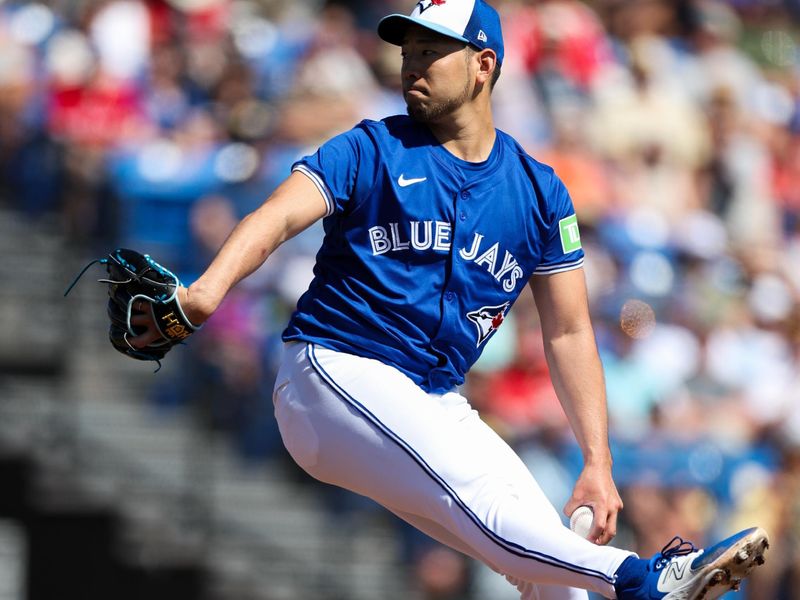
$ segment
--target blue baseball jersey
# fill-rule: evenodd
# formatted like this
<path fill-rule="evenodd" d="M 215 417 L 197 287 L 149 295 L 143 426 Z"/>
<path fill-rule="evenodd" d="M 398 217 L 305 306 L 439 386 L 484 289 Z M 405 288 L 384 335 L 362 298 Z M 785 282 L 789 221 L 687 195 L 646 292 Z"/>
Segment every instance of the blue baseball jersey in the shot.
<path fill-rule="evenodd" d="M 456 158 L 439 143 L 428 128 L 404 115 L 378 121 L 363 121 L 353 129 L 334 138 L 292 167 L 312 179 L 327 202 L 328 212 L 323 221 L 325 236 L 315 262 L 314 277 L 283 334 L 283 340 L 303 340 L 339 351 L 376 359 L 398 368 L 426 391 L 443 394 L 464 382 L 464 376 L 531 277 L 579 268 L 584 261 L 573 204 L 564 185 L 551 169 L 529 157 L 513 138 L 499 130 L 489 159 L 477 164 Z"/>

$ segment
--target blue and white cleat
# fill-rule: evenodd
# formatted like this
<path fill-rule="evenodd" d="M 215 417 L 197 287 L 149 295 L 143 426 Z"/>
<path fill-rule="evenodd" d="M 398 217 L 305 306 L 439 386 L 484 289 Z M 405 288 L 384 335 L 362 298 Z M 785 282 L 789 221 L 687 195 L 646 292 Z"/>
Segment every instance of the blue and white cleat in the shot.
<path fill-rule="evenodd" d="M 618 600 L 713 600 L 732 590 L 738 590 L 742 581 L 755 567 L 764 563 L 764 555 L 769 545 L 768 536 L 763 529 L 757 527 L 742 531 L 706 549 L 696 549 L 694 545 L 676 536 L 657 554 L 650 559 L 627 558 L 617 571 L 615 588 Z"/>

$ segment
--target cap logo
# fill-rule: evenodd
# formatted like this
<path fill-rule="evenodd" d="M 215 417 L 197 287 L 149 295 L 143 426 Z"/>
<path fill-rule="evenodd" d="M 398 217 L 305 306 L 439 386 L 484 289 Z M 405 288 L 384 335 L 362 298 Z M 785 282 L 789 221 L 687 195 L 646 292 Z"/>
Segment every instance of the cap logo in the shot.
<path fill-rule="evenodd" d="M 447 0 L 420 0 L 417 5 L 420 14 L 424 12 L 428 9 L 433 6 L 440 6 L 445 4 Z"/>
<path fill-rule="evenodd" d="M 480 30 L 477 36 L 477 39 L 482 42 L 486 43 L 488 40 L 487 36 L 483 30 Z"/>

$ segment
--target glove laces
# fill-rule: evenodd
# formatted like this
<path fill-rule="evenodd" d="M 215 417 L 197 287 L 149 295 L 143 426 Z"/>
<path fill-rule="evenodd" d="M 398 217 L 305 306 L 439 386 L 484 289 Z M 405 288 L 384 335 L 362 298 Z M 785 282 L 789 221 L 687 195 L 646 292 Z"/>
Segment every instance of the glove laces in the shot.
<path fill-rule="evenodd" d="M 97 259 L 93 260 L 86 265 L 79 273 L 68 287 L 64 293 L 64 297 L 66 297 L 86 272 L 89 268 L 96 264 L 108 264 L 108 259 L 104 258 L 102 259 Z"/>
<path fill-rule="evenodd" d="M 655 555 L 651 561 L 651 566 L 653 570 L 658 571 L 671 562 L 674 558 L 687 555 L 697 551 L 693 543 L 685 540 L 679 536 L 676 536 L 664 546 L 659 554 Z"/>

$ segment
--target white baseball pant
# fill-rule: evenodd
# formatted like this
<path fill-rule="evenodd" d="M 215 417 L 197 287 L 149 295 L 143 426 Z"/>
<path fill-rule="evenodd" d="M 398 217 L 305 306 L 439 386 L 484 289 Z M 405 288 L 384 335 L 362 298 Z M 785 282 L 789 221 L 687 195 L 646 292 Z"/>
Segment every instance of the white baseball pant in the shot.
<path fill-rule="evenodd" d="M 490 566 L 519 588 L 522 600 L 587 600 L 586 589 L 614 599 L 613 575 L 630 552 L 595 545 L 568 530 L 524 463 L 500 437 L 482 421 L 463 396 L 454 392 L 439 395 L 426 393 L 401 372 L 378 361 L 326 349 L 317 345 L 294 342 L 286 345 L 273 396 L 276 418 L 285 446 L 298 465 L 315 478 L 371 498 L 433 538 Z"/>

